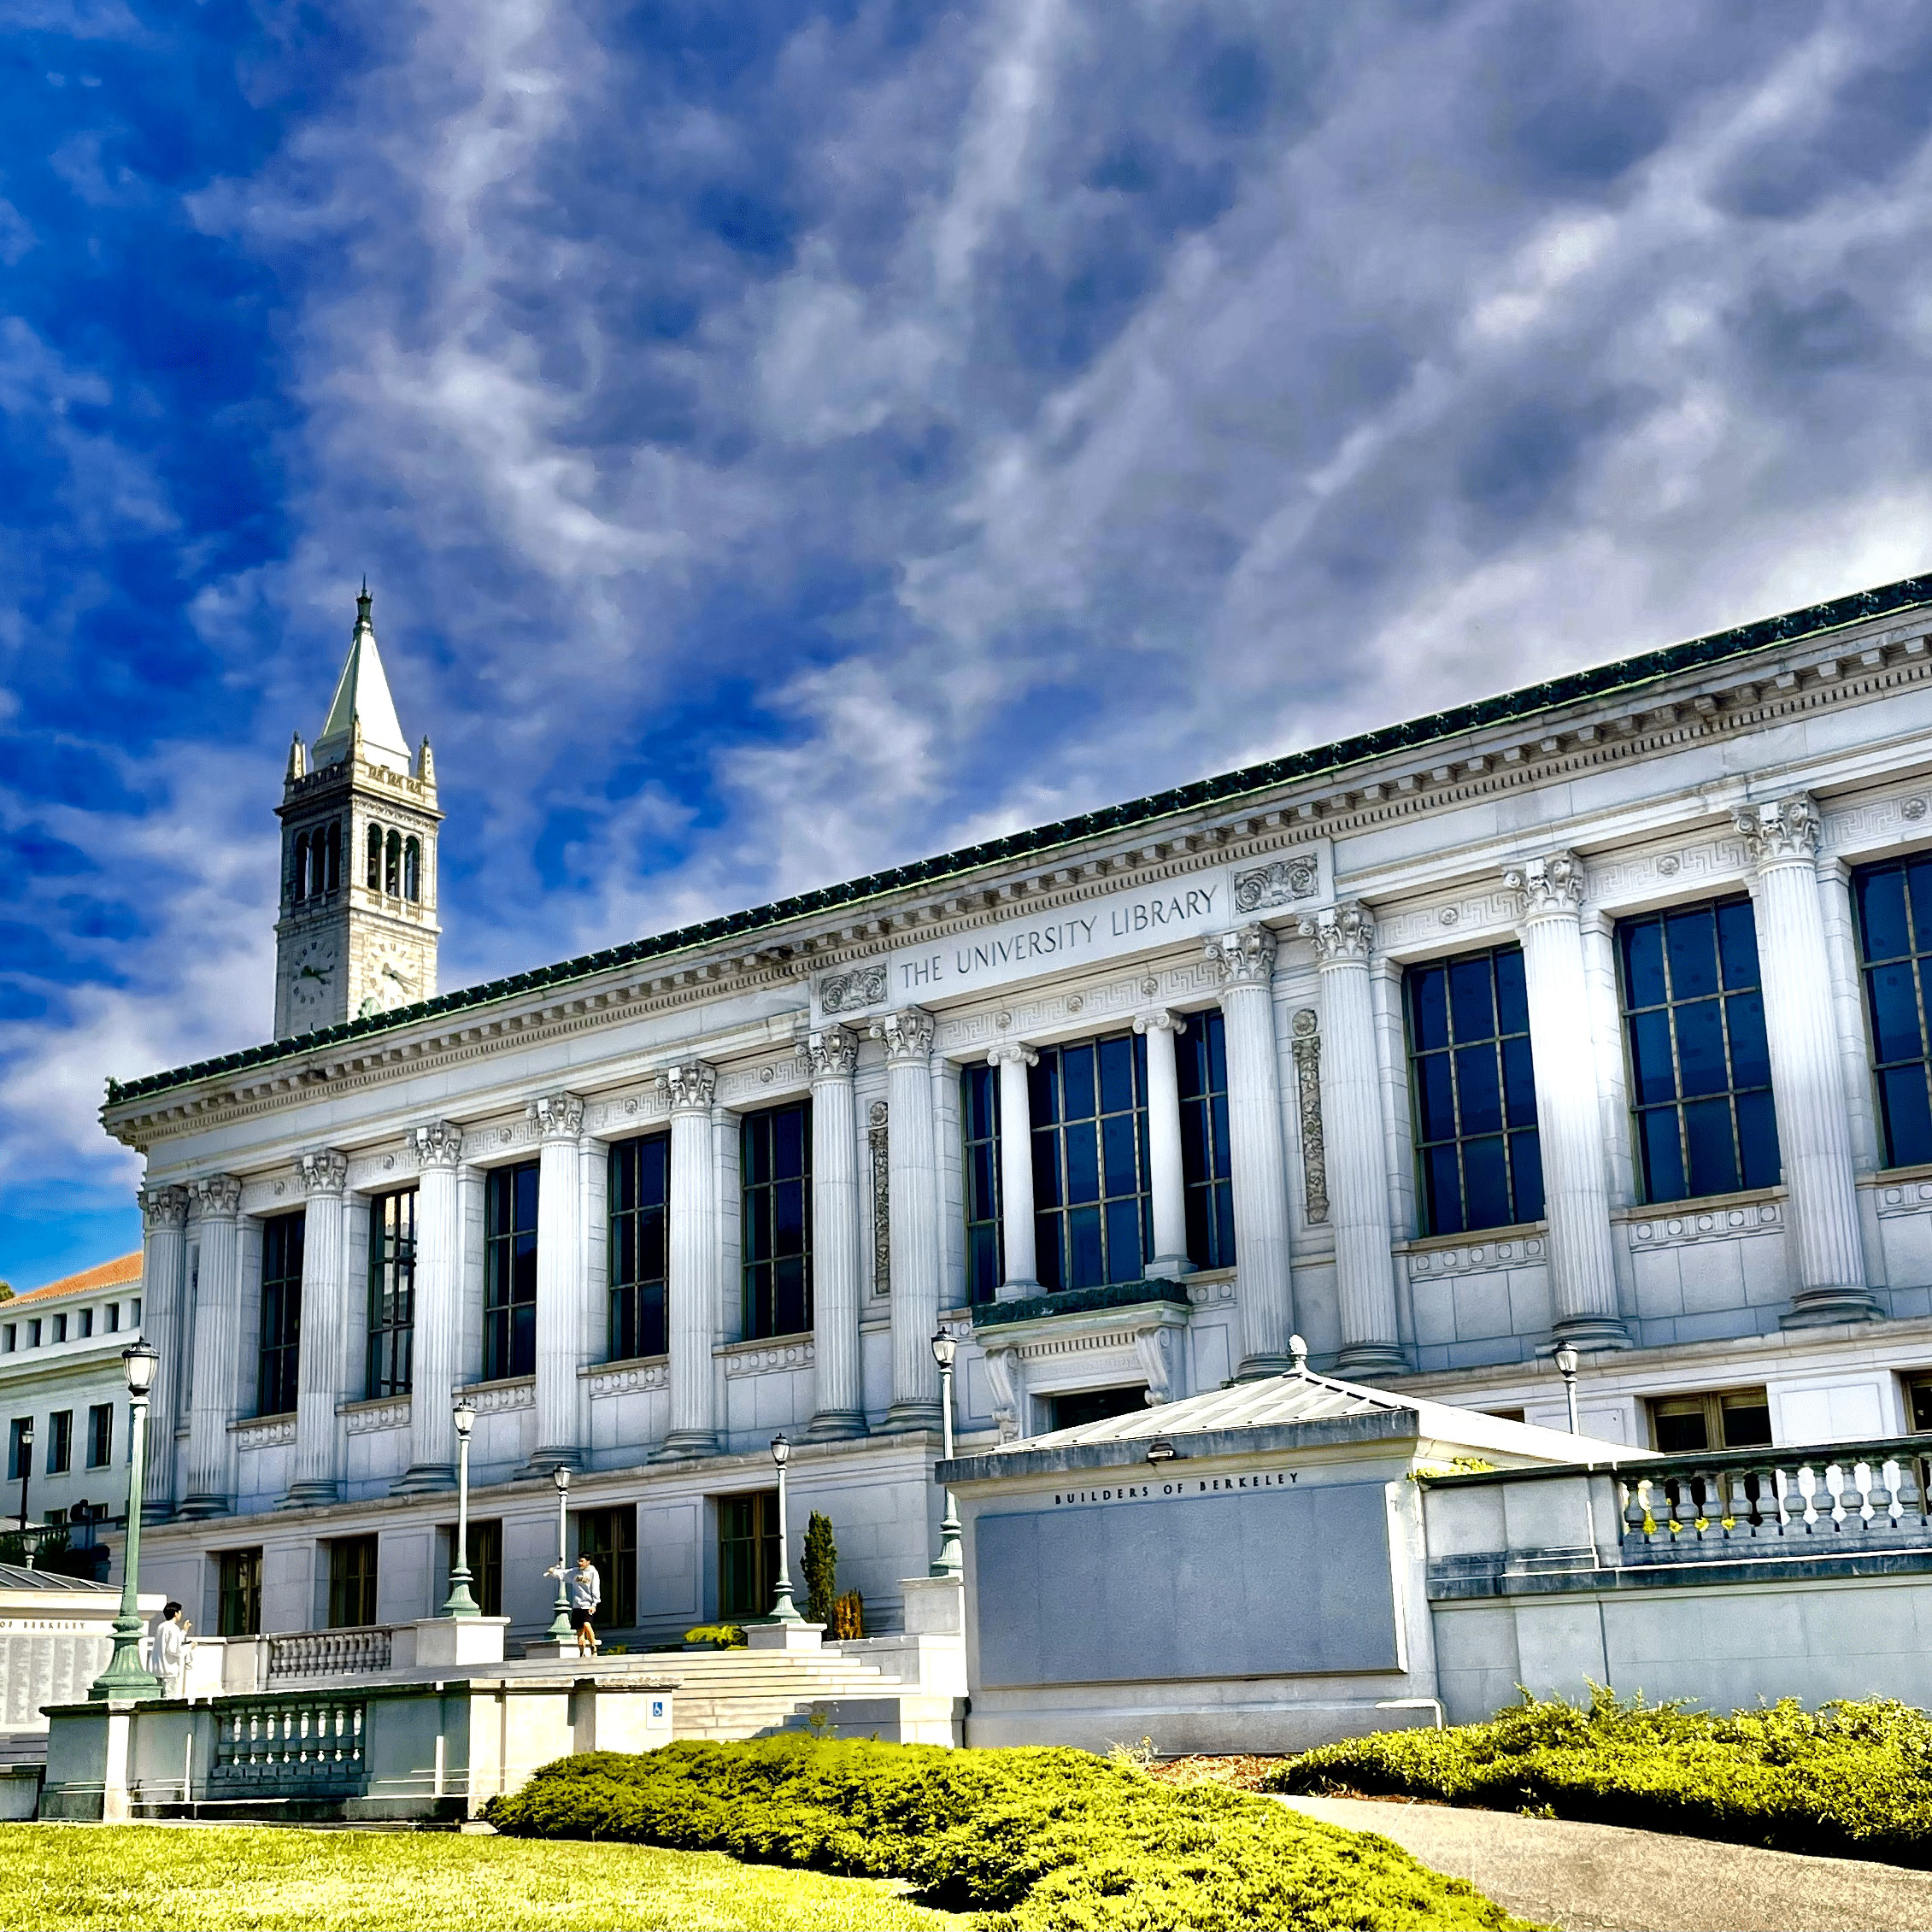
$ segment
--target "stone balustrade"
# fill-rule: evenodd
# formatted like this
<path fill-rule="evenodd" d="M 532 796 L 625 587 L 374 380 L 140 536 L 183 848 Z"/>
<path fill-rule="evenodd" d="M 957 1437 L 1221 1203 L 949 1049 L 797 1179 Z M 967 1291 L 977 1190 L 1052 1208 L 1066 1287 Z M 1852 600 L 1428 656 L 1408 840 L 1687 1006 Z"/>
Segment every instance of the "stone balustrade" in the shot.
<path fill-rule="evenodd" d="M 209 1782 L 212 1795 L 233 1795 L 243 1792 L 273 1796 L 359 1792 L 366 1782 L 364 1745 L 367 1712 L 364 1702 L 327 1694 L 309 1694 L 225 1705 L 218 1712 Z"/>
<path fill-rule="evenodd" d="M 393 1660 L 394 1631 L 388 1626 L 372 1626 L 274 1635 L 268 1637 L 268 1681 L 354 1677 L 361 1677 L 390 1671 Z"/>

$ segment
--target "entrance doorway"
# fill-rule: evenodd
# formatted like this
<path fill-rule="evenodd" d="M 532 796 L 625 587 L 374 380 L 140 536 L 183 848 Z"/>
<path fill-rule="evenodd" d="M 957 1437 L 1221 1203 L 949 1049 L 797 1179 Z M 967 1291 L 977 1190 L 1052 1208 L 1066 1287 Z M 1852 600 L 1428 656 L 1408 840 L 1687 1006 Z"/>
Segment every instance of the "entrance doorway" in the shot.
<path fill-rule="evenodd" d="M 718 1498 L 719 1618 L 764 1618 L 772 1609 L 778 1565 L 778 1493 L 773 1489 Z"/>

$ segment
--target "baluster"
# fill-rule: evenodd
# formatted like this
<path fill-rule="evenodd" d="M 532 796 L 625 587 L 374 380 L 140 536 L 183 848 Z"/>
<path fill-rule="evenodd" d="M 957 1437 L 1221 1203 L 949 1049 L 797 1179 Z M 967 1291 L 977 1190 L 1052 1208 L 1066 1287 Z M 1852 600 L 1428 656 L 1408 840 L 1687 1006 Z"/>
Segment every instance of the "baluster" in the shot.
<path fill-rule="evenodd" d="M 1791 1519 L 1789 1506 L 1790 1487 L 1789 1471 L 1781 1465 L 1773 1467 L 1771 1472 L 1773 1479 L 1773 1500 L 1775 1505 L 1776 1532 L 1781 1536 L 1788 1534 Z"/>
<path fill-rule="evenodd" d="M 1797 1485 L 1802 1502 L 1801 1518 L 1804 1530 L 1810 1534 L 1815 1534 L 1818 1518 L 1816 1500 L 1818 1486 L 1817 1472 L 1812 1464 L 1806 1462 L 1799 1465 L 1797 1471 Z"/>
<path fill-rule="evenodd" d="M 1898 1527 L 1899 1506 L 1897 1493 L 1898 1467 L 1896 1460 L 1888 1458 L 1878 1465 L 1876 1471 L 1878 1480 L 1871 1493 L 1874 1531 L 1894 1533 Z"/>
<path fill-rule="evenodd" d="M 1845 1506 L 1846 1470 L 1837 1462 L 1828 1462 L 1820 1465 L 1818 1472 L 1823 1497 L 1821 1520 L 1832 1531 L 1840 1533 L 1843 1531 L 1848 1512 Z"/>
<path fill-rule="evenodd" d="M 1855 1505 L 1848 1510 L 1848 1527 L 1869 1534 L 1874 1512 L 1872 1500 L 1874 1485 L 1872 1465 L 1868 1462 L 1861 1460 L 1851 1465 L 1847 1471 L 1848 1487 L 1856 1499 Z"/>

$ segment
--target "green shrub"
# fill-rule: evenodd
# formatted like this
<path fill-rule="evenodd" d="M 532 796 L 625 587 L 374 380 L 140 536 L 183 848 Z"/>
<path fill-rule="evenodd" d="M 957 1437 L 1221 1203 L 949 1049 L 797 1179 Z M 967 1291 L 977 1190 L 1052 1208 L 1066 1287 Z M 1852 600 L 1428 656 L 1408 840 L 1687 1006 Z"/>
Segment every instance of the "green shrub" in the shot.
<path fill-rule="evenodd" d="M 1932 1716 L 1896 1701 L 1833 1702 L 1808 1712 L 1794 1700 L 1725 1716 L 1626 1700 L 1599 1687 L 1587 1709 L 1529 1697 L 1483 1724 L 1377 1734 L 1307 1752 L 1267 1775 L 1264 1788 L 1292 1792 L 1336 1790 L 1437 1797 L 1471 1806 L 1550 1812 L 1557 1816 L 1815 1853 L 1932 1867 Z"/>
<path fill-rule="evenodd" d="M 745 1647 L 748 1640 L 742 1626 L 731 1624 L 696 1626 L 684 1632 L 685 1644 L 708 1645 L 713 1647 L 724 1648 Z"/>
<path fill-rule="evenodd" d="M 546 1765 L 518 1793 L 490 1801 L 485 1817 L 508 1835 L 628 1840 L 849 1875 L 909 1880 L 929 1904 L 987 1913 L 986 1931 L 1140 1932 L 1158 1928 L 1507 1928 L 1516 1923 L 1465 1882 L 1431 1872 L 1386 1839 L 1317 1824 L 1269 1800 L 1207 1785 L 1177 1789 L 1072 1750 L 972 1750 L 781 1738 L 738 1744 L 677 1743 L 643 1755 L 591 1753 Z"/>
<path fill-rule="evenodd" d="M 862 1594 L 854 1589 L 841 1594 L 832 1600 L 829 1635 L 833 1641 L 858 1641 L 865 1636 Z"/>

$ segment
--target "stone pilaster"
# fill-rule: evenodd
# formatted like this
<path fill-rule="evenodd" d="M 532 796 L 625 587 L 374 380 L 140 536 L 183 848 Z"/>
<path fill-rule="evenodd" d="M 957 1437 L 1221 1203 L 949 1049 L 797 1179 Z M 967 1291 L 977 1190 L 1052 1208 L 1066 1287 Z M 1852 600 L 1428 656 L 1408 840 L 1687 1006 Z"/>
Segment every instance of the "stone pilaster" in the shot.
<path fill-rule="evenodd" d="M 713 1349 L 716 1327 L 719 1261 L 711 1112 L 716 1078 L 713 1067 L 693 1060 L 672 1066 L 659 1079 L 672 1102 L 667 1287 L 670 1425 L 661 1453 L 671 1459 L 715 1453 L 719 1446 L 714 1416 Z"/>
<path fill-rule="evenodd" d="M 1630 1342 L 1618 1309 L 1597 1060 L 1581 922 L 1585 880 L 1583 863 L 1573 852 L 1559 849 L 1506 869 L 1502 881 L 1518 897 L 1546 1212 L 1555 1337 L 1585 1350 L 1627 1348 Z"/>
<path fill-rule="evenodd" d="M 999 1076 L 1001 1186 L 1004 1260 L 1002 1279 L 995 1295 L 1000 1301 L 1025 1299 L 1042 1293 L 1037 1271 L 1031 1151 L 1029 1069 L 1037 1064 L 1038 1054 L 1022 1042 L 1007 1041 L 995 1044 L 987 1055 Z"/>
<path fill-rule="evenodd" d="M 939 1375 L 931 1352 L 931 1338 L 938 1325 L 942 1268 L 931 1054 L 935 1025 L 931 1015 L 919 1007 L 905 1007 L 873 1024 L 870 1031 L 887 1048 L 890 1116 L 890 1274 L 893 1391 L 886 1428 L 937 1427 L 940 1422 Z"/>
<path fill-rule="evenodd" d="M 187 1476 L 178 1513 L 190 1518 L 226 1514 L 232 1507 L 235 1491 L 232 1438 L 228 1430 L 240 1406 L 240 1262 L 238 1218 L 241 1183 L 234 1176 L 215 1175 L 194 1181 L 189 1190 L 200 1234 L 198 1274 L 192 1317 L 193 1374 Z"/>
<path fill-rule="evenodd" d="M 337 1403 L 344 1394 L 349 1316 L 344 1205 L 348 1160 L 339 1151 L 323 1149 L 304 1153 L 297 1162 L 297 1176 L 307 1199 L 304 1219 L 301 1311 L 298 1331 L 297 1394 L 294 1477 L 283 1506 L 297 1507 L 331 1503 L 341 1498 L 341 1479 Z"/>
<path fill-rule="evenodd" d="M 858 1054 L 858 1040 L 843 1027 L 830 1025 L 808 1036 L 807 1050 L 812 1069 L 812 1254 L 816 1412 L 807 1434 L 817 1439 L 866 1435 L 860 1325 L 863 1295 L 856 1127 L 853 1083 Z"/>
<path fill-rule="evenodd" d="M 144 1224 L 142 1331 L 159 1354 L 151 1397 L 144 1493 L 144 1519 L 161 1521 L 173 1513 L 176 1497 L 176 1422 L 181 1394 L 185 1279 L 185 1225 L 190 1198 L 185 1189 L 173 1186 L 144 1186 L 138 1194 Z"/>
<path fill-rule="evenodd" d="M 1185 1202 L 1176 1042 L 1187 1025 L 1183 1016 L 1161 1010 L 1136 1017 L 1133 1028 L 1146 1039 L 1149 1180 L 1154 1253 L 1143 1267 L 1146 1277 L 1175 1278 L 1195 1271 L 1186 1248 Z"/>
<path fill-rule="evenodd" d="M 1331 1215 L 1336 1231 L 1337 1295 L 1343 1346 L 1336 1365 L 1342 1374 L 1401 1373 L 1406 1366 L 1400 1344 L 1395 1290 L 1385 1132 L 1380 1096 L 1380 1068 L 1370 966 L 1374 935 L 1373 917 L 1364 904 L 1349 901 L 1300 922 L 1301 935 L 1315 941 L 1322 992 L 1322 1094 Z"/>
<path fill-rule="evenodd" d="M 1757 872 L 1755 911 L 1765 1013 L 1783 1177 L 1788 1195 L 1791 1226 L 1790 1264 L 1799 1286 L 1782 1324 L 1800 1327 L 1879 1318 L 1882 1311 L 1868 1287 L 1853 1178 L 1850 1130 L 1817 862 L 1821 826 L 1816 803 L 1799 794 L 1743 807 L 1734 814 Z"/>
<path fill-rule="evenodd" d="M 453 1489 L 456 1482 L 456 1453 L 452 1414 L 456 1388 L 466 1379 L 461 1353 L 462 1332 L 462 1222 L 459 1177 L 463 1138 L 460 1126 L 438 1119 L 411 1129 L 408 1144 L 419 1166 L 412 1357 L 411 1465 L 391 1488 L 402 1495 Z"/>
<path fill-rule="evenodd" d="M 584 1458 L 587 1434 L 579 1412 L 584 1401 L 578 1371 L 582 1365 L 586 1246 L 578 1165 L 584 1104 L 575 1095 L 561 1092 L 537 1097 L 528 1103 L 526 1113 L 540 1132 L 535 1361 L 535 1398 L 537 1448 L 531 1459 L 530 1468 L 544 1471 L 561 1463 L 578 1467 Z"/>
<path fill-rule="evenodd" d="M 1278 1066 L 1271 986 L 1277 939 L 1269 927 L 1256 922 L 1206 941 L 1205 957 L 1219 978 L 1226 1044 L 1231 1189 L 1242 1348 L 1239 1374 L 1249 1377 L 1281 1372 L 1289 1366 L 1288 1341 L 1295 1325 L 1286 1173 L 1282 1136 Z"/>

